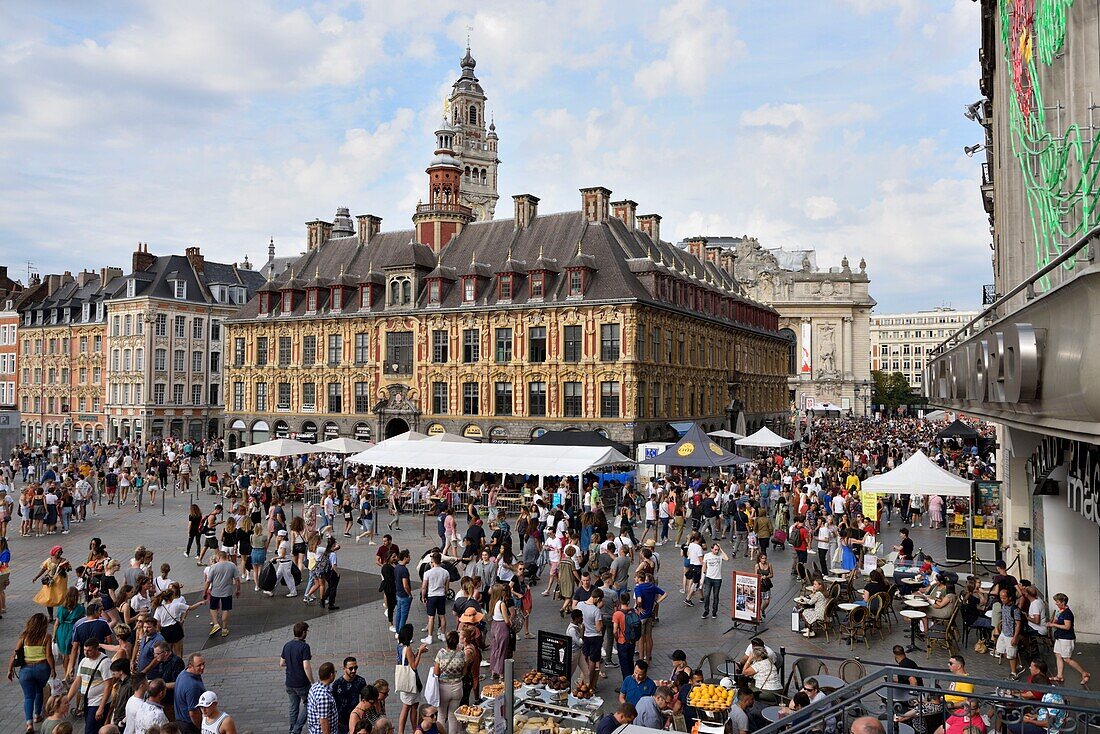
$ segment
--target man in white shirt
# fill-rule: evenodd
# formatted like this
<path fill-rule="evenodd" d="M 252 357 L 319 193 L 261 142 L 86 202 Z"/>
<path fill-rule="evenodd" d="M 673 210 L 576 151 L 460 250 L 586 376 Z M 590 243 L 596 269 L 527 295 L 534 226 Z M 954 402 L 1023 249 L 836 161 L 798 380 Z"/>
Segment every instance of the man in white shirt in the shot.
<path fill-rule="evenodd" d="M 703 598 L 704 610 L 701 618 L 706 619 L 710 617 L 716 619 L 718 615 L 718 609 L 722 579 L 722 563 L 729 560 L 729 556 L 721 548 L 718 543 L 713 543 L 709 552 L 702 557 L 703 574 Z"/>
<path fill-rule="evenodd" d="M 687 554 L 688 566 L 685 572 L 687 583 L 684 602 L 686 606 L 694 606 L 693 597 L 697 590 L 702 597 L 701 588 L 702 569 L 704 552 L 701 543 L 702 538 L 700 532 L 694 531 L 687 546 Z"/>
<path fill-rule="evenodd" d="M 439 627 L 438 638 L 441 643 L 446 640 L 447 593 L 450 581 L 450 574 L 448 570 L 442 567 L 442 555 L 437 551 L 431 555 L 431 568 L 424 573 L 421 591 L 421 601 L 425 603 L 428 620 L 427 627 L 427 636 L 420 641 L 430 645 L 437 618 Z"/>
<path fill-rule="evenodd" d="M 154 679 L 145 686 L 147 697 L 145 701 L 139 701 L 139 705 L 133 713 L 131 713 L 130 702 L 127 703 L 126 712 L 127 725 L 124 734 L 145 734 L 150 728 L 162 726 L 168 723 L 168 719 L 163 709 L 163 705 L 167 690 L 165 681 L 158 679 Z M 133 722 L 133 728 L 131 731 L 131 722 Z M 134 691 L 137 698 L 138 691 Z"/>
<path fill-rule="evenodd" d="M 558 579 L 558 573 L 563 547 L 562 541 L 557 537 L 554 529 L 549 529 L 543 547 L 547 555 L 550 570 L 547 582 L 547 586 L 541 596 L 549 596 Z"/>

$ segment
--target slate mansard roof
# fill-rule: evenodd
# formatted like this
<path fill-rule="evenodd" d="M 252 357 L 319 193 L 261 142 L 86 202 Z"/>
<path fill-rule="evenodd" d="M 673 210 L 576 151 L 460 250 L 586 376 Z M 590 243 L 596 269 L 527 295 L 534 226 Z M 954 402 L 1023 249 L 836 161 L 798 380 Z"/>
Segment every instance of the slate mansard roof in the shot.
<path fill-rule="evenodd" d="M 442 292 L 439 304 L 428 307 L 428 289 L 422 285 L 416 289 L 416 302 L 409 308 L 386 307 L 385 298 L 377 298 L 371 309 L 361 309 L 346 299 L 342 314 L 397 312 L 531 305 L 556 306 L 602 303 L 641 302 L 674 309 L 678 307 L 647 287 L 650 273 L 684 283 L 774 316 L 773 310 L 742 295 L 733 276 L 717 263 L 698 259 L 694 255 L 638 229 L 630 229 L 619 218 L 609 217 L 604 222 L 588 222 L 580 211 L 536 215 L 525 228 L 517 229 L 512 219 L 472 222 L 442 248 L 438 258 L 429 246 L 415 242 L 415 230 L 380 232 L 362 244 L 358 236 L 334 237 L 301 255 L 293 264 L 264 285 L 261 292 L 281 291 L 288 285 L 303 292 L 315 279 L 330 284 L 319 293 L 317 310 L 308 312 L 311 317 L 327 312 L 331 286 L 337 282 L 380 283 L 384 277 L 399 271 L 415 273 L 419 281 L 442 278 Z M 586 266 L 589 278 L 582 296 L 568 296 L 567 269 Z M 512 298 L 499 303 L 497 281 L 501 273 L 514 273 Z M 295 299 L 294 311 L 285 313 L 273 298 L 271 316 L 282 317 L 307 316 L 305 299 Z M 478 275 L 477 299 L 472 303 L 463 301 L 462 277 Z M 233 316 L 233 320 L 260 319 L 259 298 L 254 298 Z M 529 285 L 532 276 L 541 270 L 547 273 L 543 298 L 531 299 Z"/>

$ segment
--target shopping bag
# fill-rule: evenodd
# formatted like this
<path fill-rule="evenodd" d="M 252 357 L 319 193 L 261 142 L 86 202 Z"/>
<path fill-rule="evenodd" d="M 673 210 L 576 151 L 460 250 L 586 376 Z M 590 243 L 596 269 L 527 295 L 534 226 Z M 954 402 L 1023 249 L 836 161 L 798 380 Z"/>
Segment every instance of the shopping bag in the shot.
<path fill-rule="evenodd" d="M 426 683 L 424 684 L 423 697 L 425 702 L 430 705 L 435 707 L 439 707 L 439 687 L 438 678 L 435 672 L 434 666 L 430 666 Z"/>

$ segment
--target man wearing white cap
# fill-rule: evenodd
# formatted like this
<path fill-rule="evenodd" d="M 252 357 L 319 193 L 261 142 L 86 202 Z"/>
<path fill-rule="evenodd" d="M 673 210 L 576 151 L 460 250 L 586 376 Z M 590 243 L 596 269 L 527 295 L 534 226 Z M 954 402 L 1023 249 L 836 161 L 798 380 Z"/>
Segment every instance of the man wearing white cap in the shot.
<path fill-rule="evenodd" d="M 235 723 L 230 715 L 219 710 L 217 694 L 208 690 L 201 695 L 198 702 L 198 707 L 202 713 L 201 734 L 237 734 Z"/>
<path fill-rule="evenodd" d="M 297 592 L 291 566 L 293 559 L 290 552 L 291 548 L 286 530 L 278 530 L 278 542 L 276 554 L 274 561 L 277 579 L 281 579 L 286 584 L 288 591 L 287 597 L 297 597 Z M 265 591 L 264 595 L 273 596 L 273 591 Z"/>

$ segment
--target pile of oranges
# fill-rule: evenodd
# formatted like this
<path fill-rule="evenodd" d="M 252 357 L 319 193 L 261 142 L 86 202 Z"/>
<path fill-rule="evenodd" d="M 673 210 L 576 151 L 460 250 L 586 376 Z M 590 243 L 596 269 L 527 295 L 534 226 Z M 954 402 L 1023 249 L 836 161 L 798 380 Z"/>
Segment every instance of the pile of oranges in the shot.
<path fill-rule="evenodd" d="M 698 684 L 689 692 L 688 701 L 689 705 L 709 711 L 717 711 L 729 709 L 733 702 L 734 692 L 719 685 L 707 684 Z"/>

